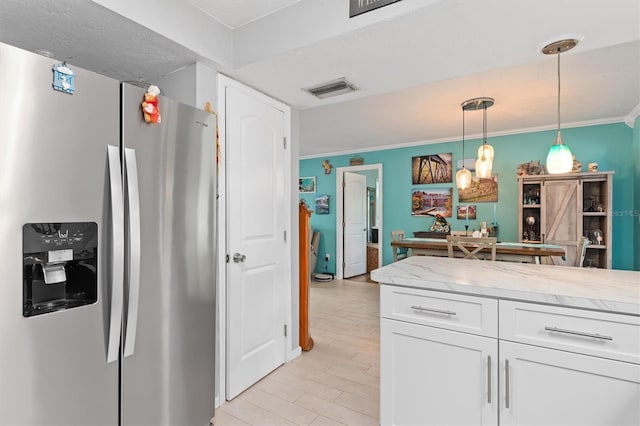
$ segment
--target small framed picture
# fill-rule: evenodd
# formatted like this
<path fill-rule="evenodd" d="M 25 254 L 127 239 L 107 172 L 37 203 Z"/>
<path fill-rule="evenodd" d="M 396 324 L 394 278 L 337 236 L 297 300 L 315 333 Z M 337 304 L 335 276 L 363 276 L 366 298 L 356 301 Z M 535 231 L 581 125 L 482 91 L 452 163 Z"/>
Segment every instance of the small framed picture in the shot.
<path fill-rule="evenodd" d="M 456 218 L 459 219 L 470 219 L 475 220 L 476 218 L 476 205 L 464 204 L 462 205 L 458 205 L 457 208 L 457 213 Z"/>
<path fill-rule="evenodd" d="M 316 196 L 315 201 L 315 210 L 316 214 L 329 214 L 330 211 L 329 206 L 329 195 L 319 195 L 321 196 Z"/>
<path fill-rule="evenodd" d="M 312 177 L 299 177 L 299 193 L 315 193 L 316 191 L 316 177 L 314 176 Z"/>

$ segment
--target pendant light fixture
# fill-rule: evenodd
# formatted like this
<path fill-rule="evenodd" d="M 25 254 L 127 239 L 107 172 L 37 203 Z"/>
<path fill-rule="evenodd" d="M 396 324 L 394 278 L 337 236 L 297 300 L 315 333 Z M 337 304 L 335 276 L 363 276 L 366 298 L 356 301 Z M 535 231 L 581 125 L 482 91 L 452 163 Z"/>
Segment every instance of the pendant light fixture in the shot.
<path fill-rule="evenodd" d="M 546 164 L 549 174 L 569 173 L 572 169 L 573 163 L 573 156 L 568 146 L 564 144 L 561 134 L 560 125 L 560 53 L 570 50 L 578 43 L 578 39 L 564 39 L 546 45 L 541 49 L 542 53 L 549 55 L 554 54 L 558 56 L 557 67 L 557 115 L 558 119 L 556 140 L 549 150 L 546 161 Z"/>
<path fill-rule="evenodd" d="M 475 170 L 477 178 L 487 178 L 491 177 L 492 171 L 492 165 L 494 154 L 493 147 L 487 143 L 487 109 L 494 104 L 494 99 L 489 97 L 480 97 L 467 100 L 462 105 L 463 110 L 478 110 L 482 109 L 483 113 L 483 142 L 478 151 L 478 158 L 475 165 Z"/>
<path fill-rule="evenodd" d="M 462 114 L 463 118 L 462 123 L 463 123 L 462 132 L 462 169 L 456 172 L 456 184 L 458 189 L 462 190 L 470 187 L 471 183 L 472 176 L 470 171 L 466 169 L 464 162 L 465 160 L 465 152 L 464 148 L 465 144 L 465 110 L 464 106 L 465 104 L 464 102 L 461 104 L 462 108 Z"/>

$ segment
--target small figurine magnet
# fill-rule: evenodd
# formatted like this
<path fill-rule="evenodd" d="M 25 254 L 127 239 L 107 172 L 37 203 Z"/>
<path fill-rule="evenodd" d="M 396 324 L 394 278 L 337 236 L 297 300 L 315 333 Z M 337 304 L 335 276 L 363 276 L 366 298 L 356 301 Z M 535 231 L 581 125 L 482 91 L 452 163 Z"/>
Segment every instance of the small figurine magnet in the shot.
<path fill-rule="evenodd" d="M 75 73 L 64 61 L 63 63 L 57 64 L 52 67 L 53 75 L 53 80 L 52 85 L 55 90 L 65 93 L 69 94 L 73 94 L 75 90 Z"/>
<path fill-rule="evenodd" d="M 144 116 L 145 122 L 149 123 L 156 124 L 161 122 L 161 116 L 159 111 L 158 102 L 158 97 L 160 94 L 160 89 L 154 85 L 150 85 L 145 94 L 143 102 L 142 101 L 141 106 Z"/>

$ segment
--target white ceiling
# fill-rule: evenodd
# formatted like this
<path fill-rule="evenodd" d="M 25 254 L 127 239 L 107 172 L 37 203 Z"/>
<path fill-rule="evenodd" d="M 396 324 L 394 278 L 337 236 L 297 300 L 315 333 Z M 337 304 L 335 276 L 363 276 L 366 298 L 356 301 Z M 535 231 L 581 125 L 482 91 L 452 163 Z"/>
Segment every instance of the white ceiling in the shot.
<path fill-rule="evenodd" d="M 538 49 L 543 43 L 567 34 L 578 34 L 582 39 L 576 48 L 562 56 L 562 124 L 566 126 L 624 121 L 640 103 L 640 2 L 634 0 L 606 2 L 599 0 L 483 0 L 404 0 L 349 20 L 347 0 L 162 0 L 134 3 L 125 0 L 2 0 L 0 7 L 0 40 L 30 50 L 45 49 L 73 64 L 124 80 L 153 80 L 196 61 L 209 65 L 293 106 L 300 109 L 300 152 L 303 157 L 447 140 L 461 139 L 461 101 L 478 96 L 494 96 L 495 104 L 489 111 L 489 135 L 556 127 L 556 57 L 540 54 Z M 340 77 L 348 77 L 361 91 L 320 101 L 300 89 Z M 480 114 L 467 113 L 467 135 L 480 133 Z"/>
<path fill-rule="evenodd" d="M 261 18 L 300 1 L 301 0 L 186 0 L 226 26 L 232 29 L 242 26 Z"/>

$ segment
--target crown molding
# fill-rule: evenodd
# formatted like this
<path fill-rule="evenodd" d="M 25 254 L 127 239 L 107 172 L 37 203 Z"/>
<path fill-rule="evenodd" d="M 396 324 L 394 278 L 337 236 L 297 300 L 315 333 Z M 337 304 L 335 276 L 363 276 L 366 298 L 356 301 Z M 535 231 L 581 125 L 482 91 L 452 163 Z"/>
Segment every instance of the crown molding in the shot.
<path fill-rule="evenodd" d="M 631 111 L 625 118 L 625 122 L 629 127 L 633 128 L 634 126 L 635 121 L 640 115 L 640 103 L 634 107 Z"/>
<path fill-rule="evenodd" d="M 297 159 L 304 160 L 325 157 L 364 153 L 369 152 L 403 148 L 450 142 L 458 142 L 462 140 L 459 136 L 427 140 L 421 140 L 396 144 L 390 144 L 372 147 L 355 148 L 341 151 L 331 151 L 323 153 L 319 153 L 300 155 Z M 557 129 L 556 125 L 541 126 L 517 129 L 505 131 L 489 132 L 487 138 L 520 134 L 527 133 L 532 133 Z M 562 125 L 562 130 L 570 128 L 620 123 L 626 120 L 625 116 L 611 118 L 568 123 Z M 471 141 L 483 138 L 481 133 L 469 134 L 466 140 Z M 640 105 L 633 111 L 636 111 L 634 118 L 640 115 Z M 633 127 L 633 120 L 630 125 Z"/>

